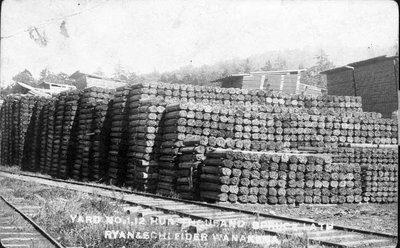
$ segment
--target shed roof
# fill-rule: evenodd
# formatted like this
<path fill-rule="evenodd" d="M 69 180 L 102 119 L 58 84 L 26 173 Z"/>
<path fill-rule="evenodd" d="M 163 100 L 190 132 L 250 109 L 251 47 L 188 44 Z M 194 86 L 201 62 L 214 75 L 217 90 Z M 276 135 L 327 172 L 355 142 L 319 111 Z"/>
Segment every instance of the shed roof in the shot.
<path fill-rule="evenodd" d="M 279 75 L 294 74 L 298 74 L 303 71 L 306 71 L 306 69 L 293 69 L 291 70 L 287 70 L 269 71 L 257 71 L 248 73 L 244 73 L 232 74 L 228 76 L 211 81 L 212 82 L 223 82 L 238 78 L 247 76 L 260 75 L 274 74 L 274 75 L 278 74 Z"/>
<path fill-rule="evenodd" d="M 356 67 L 370 64 L 382 61 L 389 60 L 393 60 L 399 57 L 397 56 L 390 56 L 388 57 L 385 55 L 381 56 L 380 56 L 372 58 L 365 60 L 350 63 L 346 66 L 339 67 L 332 69 L 320 72 L 320 74 L 330 74 L 338 72 L 347 70 L 351 70 L 352 69 L 347 66 L 354 67 Z"/>
<path fill-rule="evenodd" d="M 232 74 L 228 76 L 221 78 L 211 81 L 212 82 L 223 82 L 228 81 L 232 79 L 235 79 L 246 76 L 250 76 L 250 74 L 246 73 L 241 73 L 237 74 Z"/>
<path fill-rule="evenodd" d="M 89 77 L 92 78 L 108 80 L 119 82 L 125 82 L 127 81 L 117 79 L 113 79 L 97 75 L 81 72 L 78 70 L 69 76 L 70 79 L 75 79 L 75 80 L 83 76 Z"/>

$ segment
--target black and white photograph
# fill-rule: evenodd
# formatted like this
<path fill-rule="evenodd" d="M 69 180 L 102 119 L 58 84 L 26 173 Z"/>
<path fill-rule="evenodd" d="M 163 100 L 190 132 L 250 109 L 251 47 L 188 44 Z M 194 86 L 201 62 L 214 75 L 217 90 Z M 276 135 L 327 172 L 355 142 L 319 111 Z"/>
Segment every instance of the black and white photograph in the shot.
<path fill-rule="evenodd" d="M 0 248 L 351 248 L 396 248 L 398 241 L 398 201 L 399 45 L 399 4 L 391 0 L 37 0 L 2 0 L 1 4 L 0 55 Z"/>

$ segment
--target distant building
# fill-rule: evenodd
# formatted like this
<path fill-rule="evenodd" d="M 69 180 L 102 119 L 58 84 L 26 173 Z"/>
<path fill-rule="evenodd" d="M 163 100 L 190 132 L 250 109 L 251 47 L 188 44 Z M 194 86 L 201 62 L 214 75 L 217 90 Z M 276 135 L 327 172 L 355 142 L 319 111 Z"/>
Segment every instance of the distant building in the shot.
<path fill-rule="evenodd" d="M 398 56 L 386 57 L 385 55 L 353 63 L 347 65 L 322 72 L 320 73 L 327 75 L 327 89 L 329 95 L 360 96 L 362 97 L 363 110 L 367 112 L 378 112 L 389 119 L 394 111 L 398 110 L 398 92 L 399 88 L 398 73 L 399 69 L 398 60 Z"/>
<path fill-rule="evenodd" d="M 42 82 L 42 83 L 37 86 L 39 86 L 41 91 L 52 94 L 57 93 L 59 93 L 63 91 L 76 89 L 76 87 L 72 85 L 62 84 L 52 83 L 46 82 Z"/>
<path fill-rule="evenodd" d="M 76 84 L 79 89 L 82 89 L 88 87 L 92 87 L 94 86 L 106 88 L 115 88 L 126 85 L 128 83 L 120 80 L 111 79 L 96 75 L 91 74 L 83 73 L 79 71 L 74 72 L 69 78 L 71 80 L 75 81 L 75 86 Z"/>
<path fill-rule="evenodd" d="M 221 78 L 214 81 L 215 82 L 221 82 L 221 87 L 226 88 L 260 89 L 269 90 L 275 90 L 284 92 L 290 94 L 309 94 L 318 95 L 322 94 L 323 91 L 324 90 L 318 87 L 304 84 L 299 82 L 302 74 L 305 70 L 283 70 L 279 71 L 260 71 L 241 74 L 233 74 L 227 77 Z"/>

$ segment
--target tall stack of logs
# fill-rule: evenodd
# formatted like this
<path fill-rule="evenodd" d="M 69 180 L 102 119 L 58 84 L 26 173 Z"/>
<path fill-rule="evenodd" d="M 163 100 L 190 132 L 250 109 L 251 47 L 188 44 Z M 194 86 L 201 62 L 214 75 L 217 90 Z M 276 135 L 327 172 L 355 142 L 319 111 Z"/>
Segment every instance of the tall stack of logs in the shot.
<path fill-rule="evenodd" d="M 106 178 L 105 163 L 106 140 L 109 133 L 111 122 L 111 117 L 109 114 L 109 108 L 112 103 L 113 96 L 116 90 L 111 89 L 96 87 L 92 87 L 93 96 L 95 100 L 95 103 L 93 115 L 92 138 L 92 151 L 90 164 L 89 171 L 89 175 L 87 176 L 83 173 L 85 180 L 102 180 Z"/>
<path fill-rule="evenodd" d="M 58 177 L 63 178 L 68 178 L 71 172 L 69 166 L 71 162 L 69 158 L 71 155 L 71 149 L 73 149 L 71 142 L 71 138 L 74 134 L 73 133 L 73 129 L 75 121 L 77 111 L 80 97 L 81 96 L 81 92 L 77 90 L 73 90 L 66 93 L 65 106 L 63 119 L 62 130 L 62 134 L 60 142 L 61 142 L 59 159 L 58 164 L 59 162 L 59 170 Z"/>
<path fill-rule="evenodd" d="M 54 134 L 56 132 L 54 131 L 55 115 L 57 99 L 55 96 L 49 103 L 48 107 L 47 126 L 47 130 L 46 143 L 45 141 L 46 147 L 46 153 L 45 158 L 46 156 L 44 168 L 44 173 L 50 173 L 50 170 L 52 166 L 52 158 Z"/>
<path fill-rule="evenodd" d="M 85 88 L 80 102 L 78 116 L 78 126 L 77 143 L 75 151 L 76 153 L 73 174 L 74 179 L 81 179 L 85 181 L 91 180 L 93 179 L 98 180 L 103 177 L 102 159 L 103 153 L 103 137 L 102 133 L 103 129 L 103 125 L 107 112 L 109 102 L 114 92 L 109 90 L 98 87 Z"/>
<path fill-rule="evenodd" d="M 147 88 L 140 89 L 133 89 L 130 96 L 129 109 L 129 134 L 128 165 L 126 183 L 136 189 L 148 192 L 155 192 L 157 188 L 159 168 L 159 163 L 158 163 L 160 154 L 161 130 L 160 125 L 163 117 L 164 107 L 160 103 L 158 99 L 152 98 L 144 98 L 140 96 L 140 91 Z"/>
<path fill-rule="evenodd" d="M 184 199 L 195 200 L 199 197 L 199 186 L 201 170 L 202 163 L 205 158 L 205 152 L 204 139 L 199 136 L 192 136 L 194 137 L 184 138 L 183 145 L 179 150 L 178 162 L 177 169 L 177 182 L 176 191 L 179 196 Z"/>
<path fill-rule="evenodd" d="M 9 95 L 5 98 L 1 108 L 1 153 L 0 157 L 1 159 L 0 161 L 2 165 L 12 165 L 12 156 L 13 152 L 12 149 L 13 138 L 12 134 L 13 124 L 12 126 L 13 118 L 13 106 L 14 104 L 13 97 Z"/>
<path fill-rule="evenodd" d="M 125 180 L 127 159 L 128 139 L 128 121 L 127 108 L 126 103 L 129 95 L 130 89 L 128 86 L 124 86 L 117 88 L 111 107 L 111 125 L 109 139 L 108 155 L 107 160 L 108 165 L 106 170 L 108 173 L 108 181 L 112 184 L 122 184 Z"/>
<path fill-rule="evenodd" d="M 22 162 L 24 154 L 25 143 L 26 135 L 31 119 L 33 111 L 33 109 L 35 105 L 35 96 L 31 96 L 27 95 L 28 96 L 21 96 L 20 100 L 19 111 L 18 110 L 20 119 L 15 121 L 18 122 L 17 131 L 17 135 L 18 139 L 17 148 L 16 155 L 17 153 L 17 159 L 16 164 L 21 167 L 22 167 Z"/>
<path fill-rule="evenodd" d="M 37 97 L 34 99 L 35 103 L 31 119 L 26 135 L 26 139 L 25 144 L 23 161 L 22 168 L 28 170 L 32 171 L 36 171 L 40 168 L 38 166 L 40 159 L 40 153 L 41 129 L 42 127 L 40 122 L 42 113 L 43 107 L 46 101 L 46 98 Z"/>
<path fill-rule="evenodd" d="M 64 113 L 66 105 L 66 92 L 61 92 L 56 98 L 57 100 L 55 105 L 54 122 L 53 130 L 54 130 L 51 155 L 52 155 L 50 171 L 49 174 L 55 177 L 59 177 L 59 173 L 60 169 L 59 167 L 61 143 L 64 120 Z"/>

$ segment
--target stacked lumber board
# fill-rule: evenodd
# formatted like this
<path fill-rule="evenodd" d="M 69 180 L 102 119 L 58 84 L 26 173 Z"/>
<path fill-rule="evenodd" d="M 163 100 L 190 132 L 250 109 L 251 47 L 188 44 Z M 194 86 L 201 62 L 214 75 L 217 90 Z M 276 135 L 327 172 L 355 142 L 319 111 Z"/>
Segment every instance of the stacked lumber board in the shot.
<path fill-rule="evenodd" d="M 245 203 L 292 204 L 297 203 L 316 204 L 339 203 L 352 203 L 361 201 L 361 185 L 360 166 L 356 164 L 337 164 L 331 163 L 331 157 L 324 155 L 298 154 L 292 153 L 254 152 L 227 150 L 216 150 L 206 153 L 206 159 L 201 170 L 200 191 L 201 198 L 207 200 L 237 202 Z"/>
<path fill-rule="evenodd" d="M 130 90 L 130 86 L 123 86 L 116 89 L 112 104 L 110 108 L 111 114 L 111 124 L 109 136 L 109 141 L 107 159 L 106 172 L 107 170 L 108 181 L 112 184 L 121 184 L 125 181 L 126 171 L 128 142 L 128 128 L 127 101 Z"/>

